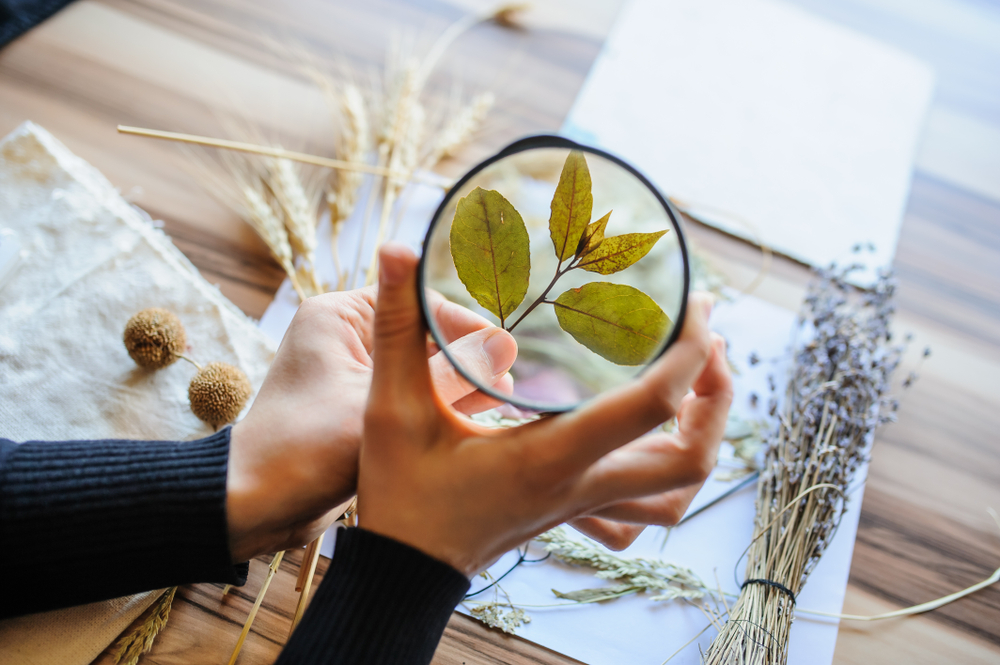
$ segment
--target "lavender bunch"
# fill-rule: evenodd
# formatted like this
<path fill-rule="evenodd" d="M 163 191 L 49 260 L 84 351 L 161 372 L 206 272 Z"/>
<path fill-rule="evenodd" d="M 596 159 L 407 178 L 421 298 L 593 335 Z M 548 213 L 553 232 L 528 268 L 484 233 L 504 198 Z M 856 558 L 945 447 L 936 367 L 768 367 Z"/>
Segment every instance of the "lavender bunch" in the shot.
<path fill-rule="evenodd" d="M 707 664 L 783 665 L 787 660 L 789 634 L 797 595 L 832 539 L 847 507 L 848 489 L 859 467 L 868 460 L 876 427 L 894 419 L 898 403 L 889 396 L 890 381 L 902 355 L 902 347 L 893 345 L 890 324 L 894 309 L 895 282 L 889 273 L 882 273 L 869 291 L 857 292 L 845 280 L 859 266 L 821 271 L 810 287 L 799 322 L 808 341 L 796 350 L 782 405 L 772 397 L 770 412 L 778 421 L 766 440 L 766 455 L 758 486 L 754 538 L 747 552 L 746 580 L 727 622 L 704 656 Z"/>

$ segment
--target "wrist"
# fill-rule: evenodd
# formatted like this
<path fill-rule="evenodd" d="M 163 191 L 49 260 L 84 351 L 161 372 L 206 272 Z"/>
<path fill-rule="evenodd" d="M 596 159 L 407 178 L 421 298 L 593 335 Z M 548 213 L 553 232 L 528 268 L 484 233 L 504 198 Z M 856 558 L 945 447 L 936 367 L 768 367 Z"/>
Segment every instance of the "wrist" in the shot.
<path fill-rule="evenodd" d="M 248 461 L 248 451 L 255 447 L 253 430 L 247 427 L 244 420 L 231 427 L 229 459 L 226 483 L 226 510 L 228 535 L 231 555 L 234 562 L 246 561 L 262 551 L 260 543 L 255 542 L 254 534 L 262 532 L 260 518 L 264 492 L 260 482 Z"/>

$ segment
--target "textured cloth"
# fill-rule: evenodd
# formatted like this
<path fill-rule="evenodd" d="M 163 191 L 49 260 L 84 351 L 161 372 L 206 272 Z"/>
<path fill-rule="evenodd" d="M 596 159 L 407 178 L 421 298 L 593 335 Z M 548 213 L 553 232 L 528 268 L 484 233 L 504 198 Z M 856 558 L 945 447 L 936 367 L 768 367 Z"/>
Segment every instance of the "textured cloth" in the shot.
<path fill-rule="evenodd" d="M 350 528 L 339 532 L 332 563 L 297 629 L 275 665 L 322 663 L 333 665 L 363 664 L 370 665 L 423 665 L 430 662 L 452 612 L 469 588 L 469 580 L 452 567 L 402 543 L 362 529 Z"/>
<path fill-rule="evenodd" d="M 48 18 L 73 0 L 0 0 L 0 48 L 32 27 Z"/>
<path fill-rule="evenodd" d="M 196 442 L 145 442 L 123 441 L 30 442 L 19 445 L 0 439 L 0 543 L 0 569 L 18 571 L 7 583 L 0 618 L 72 606 L 143 591 L 196 582 L 246 583 L 246 564 L 234 571 L 228 547 L 226 516 L 226 480 L 230 427 Z"/>
<path fill-rule="evenodd" d="M 138 310 L 158 306 L 176 312 L 188 332 L 188 355 L 201 362 L 222 361 L 242 368 L 256 392 L 274 355 L 274 345 L 255 325 L 200 276 L 195 268 L 141 212 L 127 203 L 97 170 L 74 155 L 42 128 L 28 121 L 0 142 L 0 227 L 16 231 L 26 256 L 0 291 L 0 438 L 23 440 L 166 439 L 177 441 L 203 438 L 213 431 L 190 412 L 186 388 L 195 371 L 183 361 L 154 372 L 136 367 L 121 342 L 125 323 Z M 0 621 L 0 664 L 90 664 L 159 594 L 147 592 L 138 597 Z"/>

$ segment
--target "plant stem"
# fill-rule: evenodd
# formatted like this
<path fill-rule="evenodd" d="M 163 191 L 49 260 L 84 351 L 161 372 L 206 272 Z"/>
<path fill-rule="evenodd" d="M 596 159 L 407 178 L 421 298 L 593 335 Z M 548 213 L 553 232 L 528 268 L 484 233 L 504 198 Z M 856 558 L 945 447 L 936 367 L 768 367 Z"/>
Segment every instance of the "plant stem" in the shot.
<path fill-rule="evenodd" d="M 556 272 L 550 283 L 540 295 L 516 321 L 507 328 L 507 332 L 512 332 L 517 325 L 540 304 L 545 303 L 551 304 L 551 301 L 547 301 L 546 297 L 561 276 L 578 267 L 576 263 L 572 261 L 565 269 L 561 269 L 562 263 L 561 261 L 557 267 Z"/>

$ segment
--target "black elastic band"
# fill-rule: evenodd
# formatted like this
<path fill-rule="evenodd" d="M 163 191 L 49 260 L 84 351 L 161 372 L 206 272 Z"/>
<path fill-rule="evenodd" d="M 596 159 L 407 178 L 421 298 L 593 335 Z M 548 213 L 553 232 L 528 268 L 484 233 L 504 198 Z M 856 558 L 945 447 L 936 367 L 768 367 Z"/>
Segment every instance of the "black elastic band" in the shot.
<path fill-rule="evenodd" d="M 760 584 L 772 587 L 786 594 L 791 600 L 794 606 L 796 599 L 794 593 L 784 585 L 774 581 L 766 579 L 747 579 L 741 586 L 741 590 L 751 584 Z"/>

